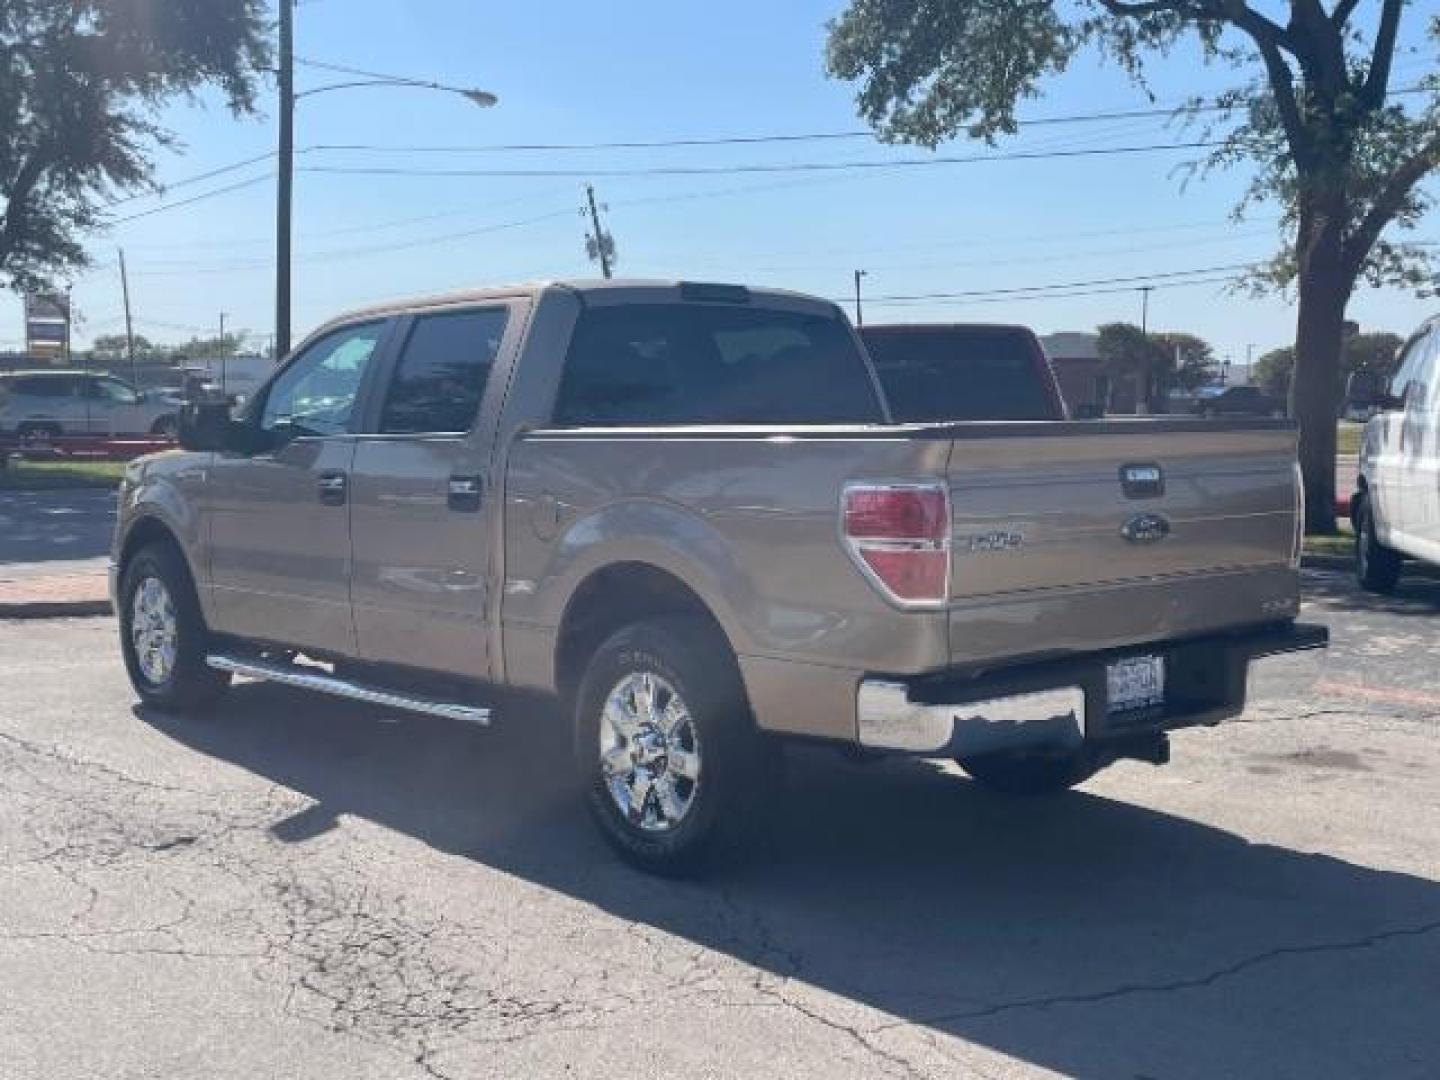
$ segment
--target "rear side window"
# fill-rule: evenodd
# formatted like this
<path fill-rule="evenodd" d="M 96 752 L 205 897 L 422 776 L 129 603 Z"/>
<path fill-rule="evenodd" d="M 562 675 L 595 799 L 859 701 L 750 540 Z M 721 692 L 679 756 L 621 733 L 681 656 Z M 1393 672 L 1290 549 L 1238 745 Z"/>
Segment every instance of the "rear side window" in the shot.
<path fill-rule="evenodd" d="M 69 397 L 74 395 L 76 379 L 69 376 L 23 376 L 17 377 L 8 383 L 8 389 L 12 394 L 34 397 Z"/>
<path fill-rule="evenodd" d="M 570 426 L 656 426 L 696 424 L 880 423 L 882 415 L 873 382 L 846 323 L 834 315 L 799 313 L 751 307 L 677 303 L 589 308 L 580 315 L 569 350 L 555 410 L 555 423 Z"/>
<path fill-rule="evenodd" d="M 1022 332 L 998 328 L 947 327 L 942 329 L 861 330 L 896 422 L 917 423 L 981 420 L 1052 420 L 1061 418 L 1047 373 L 1038 360 L 1032 340 Z"/>
<path fill-rule="evenodd" d="M 381 433 L 464 433 L 473 427 L 485 387 L 505 330 L 508 312 L 503 307 L 418 316 L 405 343 L 382 410 Z"/>

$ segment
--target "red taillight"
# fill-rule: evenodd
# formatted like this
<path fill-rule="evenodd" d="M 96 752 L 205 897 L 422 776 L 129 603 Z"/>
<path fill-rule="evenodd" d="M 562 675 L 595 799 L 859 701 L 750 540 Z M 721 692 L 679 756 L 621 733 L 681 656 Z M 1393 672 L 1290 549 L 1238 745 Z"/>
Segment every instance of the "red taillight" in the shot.
<path fill-rule="evenodd" d="M 909 484 L 855 483 L 845 487 L 842 509 L 842 531 L 851 555 L 892 600 L 909 605 L 936 605 L 944 602 L 948 595 L 950 517 L 947 485 L 938 482 Z"/>

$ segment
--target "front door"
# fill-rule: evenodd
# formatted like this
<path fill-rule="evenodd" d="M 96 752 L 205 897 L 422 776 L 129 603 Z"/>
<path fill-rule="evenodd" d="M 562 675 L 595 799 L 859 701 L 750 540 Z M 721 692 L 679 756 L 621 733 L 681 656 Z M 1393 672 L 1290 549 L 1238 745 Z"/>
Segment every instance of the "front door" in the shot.
<path fill-rule="evenodd" d="M 134 390 L 118 379 L 98 376 L 86 379 L 83 388 L 87 418 L 86 429 L 90 434 L 106 436 L 129 435 L 149 433 L 139 395 Z"/>
<path fill-rule="evenodd" d="M 254 453 L 216 455 L 207 489 L 213 622 L 217 631 L 333 655 L 353 656 L 356 644 L 351 609 L 350 474 L 355 451 L 354 427 L 372 371 L 390 324 L 384 320 L 344 327 L 307 345 L 261 394 L 248 413 L 258 450 Z"/>
<path fill-rule="evenodd" d="M 491 304 L 476 307 L 436 309 L 408 317 L 399 327 L 387 388 L 378 400 L 368 432 L 357 439 L 352 491 L 353 608 L 361 657 L 482 679 L 490 676 L 491 654 L 488 624 L 500 499 L 493 497 L 492 444 L 505 379 L 490 376 L 518 347 L 521 304 Z"/>

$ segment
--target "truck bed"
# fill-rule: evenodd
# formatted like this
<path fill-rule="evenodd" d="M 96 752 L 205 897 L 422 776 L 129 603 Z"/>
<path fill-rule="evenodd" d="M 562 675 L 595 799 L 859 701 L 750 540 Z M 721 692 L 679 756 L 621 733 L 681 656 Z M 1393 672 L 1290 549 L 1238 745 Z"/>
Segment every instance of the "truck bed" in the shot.
<path fill-rule="evenodd" d="M 536 430 L 522 435 L 510 451 L 506 574 L 513 584 L 505 600 L 507 642 L 560 623 L 564 610 L 547 598 L 567 596 L 591 567 L 614 560 L 639 560 L 676 574 L 715 611 L 743 661 L 757 669 L 783 664 L 792 687 L 797 665 L 901 673 L 992 667 L 1030 658 L 1173 639 L 1293 618 L 1299 607 L 1293 553 L 1297 506 L 1293 426 L 1283 421 L 1142 419 L 1105 422 L 978 422 L 936 426 L 706 427 Z M 839 505 L 847 482 L 947 479 L 951 503 L 952 567 L 948 601 L 937 610 L 908 610 L 886 598 L 858 571 L 840 536 Z M 1164 492 L 1130 499 L 1122 490 L 1121 468 L 1133 464 L 1160 467 Z M 1168 536 L 1130 542 L 1121 534 L 1128 521 L 1148 515 L 1166 518 Z"/>

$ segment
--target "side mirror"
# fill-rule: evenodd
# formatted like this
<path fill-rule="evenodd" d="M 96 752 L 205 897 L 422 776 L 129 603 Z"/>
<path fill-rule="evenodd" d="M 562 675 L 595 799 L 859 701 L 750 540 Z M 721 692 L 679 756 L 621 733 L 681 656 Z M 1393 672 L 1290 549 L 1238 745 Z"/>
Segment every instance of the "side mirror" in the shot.
<path fill-rule="evenodd" d="M 202 452 L 248 452 L 250 428 L 232 419 L 229 406 L 222 402 L 187 402 L 180 411 L 178 427 L 178 440 L 182 450 Z"/>

